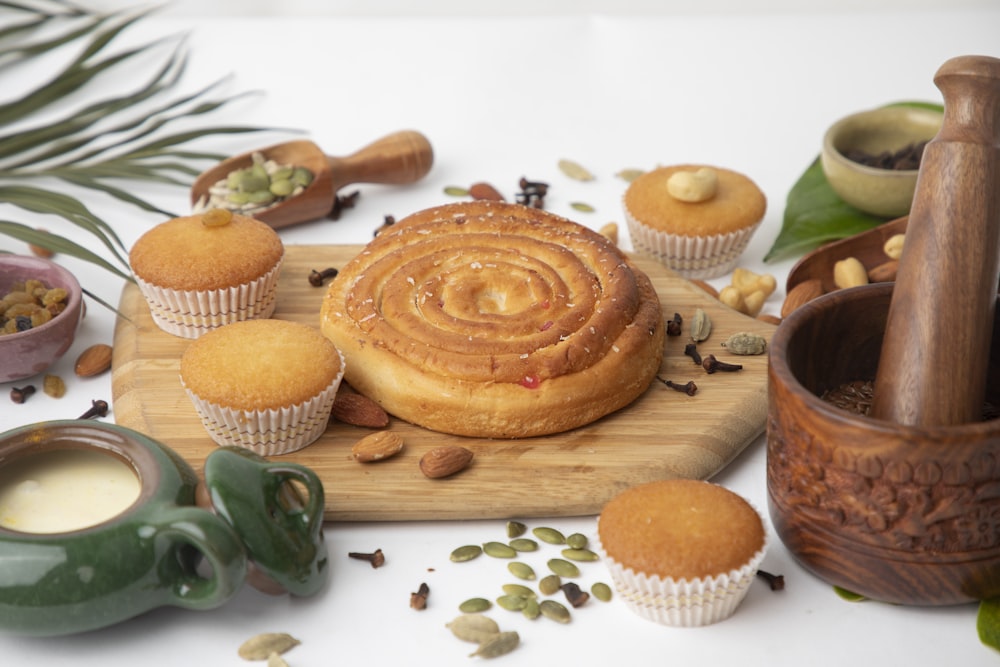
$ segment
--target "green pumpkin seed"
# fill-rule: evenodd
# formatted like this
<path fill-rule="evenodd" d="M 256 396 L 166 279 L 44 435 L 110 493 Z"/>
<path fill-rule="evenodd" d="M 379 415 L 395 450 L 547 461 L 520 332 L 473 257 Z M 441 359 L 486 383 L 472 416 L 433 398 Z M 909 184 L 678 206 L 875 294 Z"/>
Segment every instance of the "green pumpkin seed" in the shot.
<path fill-rule="evenodd" d="M 570 204 L 571 208 L 577 211 L 582 212 L 586 212 L 590 213 L 595 212 L 596 209 L 591 205 L 583 202 L 571 202 Z"/>
<path fill-rule="evenodd" d="M 599 560 L 598 554 L 588 549 L 582 548 L 577 549 L 563 549 L 561 552 L 564 558 L 572 561 L 583 562 L 590 562 Z"/>
<path fill-rule="evenodd" d="M 460 612 L 473 614 L 488 610 L 492 606 L 492 602 L 487 599 L 479 597 L 474 597 L 464 601 L 458 606 Z"/>
<path fill-rule="evenodd" d="M 538 586 L 540 591 L 543 595 L 552 595 L 561 589 L 562 581 L 558 574 L 550 574 L 541 579 Z"/>
<path fill-rule="evenodd" d="M 556 529 L 545 527 L 537 527 L 532 530 L 532 533 L 540 540 L 549 544 L 558 545 L 565 544 L 566 541 L 564 535 Z"/>
<path fill-rule="evenodd" d="M 498 634 L 482 642 L 477 650 L 470 655 L 470 657 L 495 658 L 511 652 L 519 645 L 519 634 L 515 631 L 506 631 Z"/>
<path fill-rule="evenodd" d="M 644 170 L 635 168 L 625 168 L 618 171 L 615 175 L 625 181 L 630 183 L 646 172 Z"/>
<path fill-rule="evenodd" d="M 536 593 L 530 588 L 521 584 L 509 583 L 502 586 L 504 593 L 508 595 L 512 595 L 521 596 L 527 598 L 536 597 Z"/>
<path fill-rule="evenodd" d="M 580 533 L 574 533 L 566 537 L 566 545 L 573 549 L 582 549 L 586 547 L 588 543 L 588 538 L 584 535 Z"/>
<path fill-rule="evenodd" d="M 570 622 L 571 615 L 568 609 L 563 605 L 557 601 L 549 599 L 541 601 L 539 605 L 541 615 L 554 621 L 565 624 Z"/>
<path fill-rule="evenodd" d="M 506 525 L 506 533 L 508 538 L 517 538 L 521 536 L 526 532 L 527 528 L 525 524 L 518 521 L 508 521 Z"/>
<path fill-rule="evenodd" d="M 549 560 L 547 564 L 550 570 L 561 577 L 576 577 L 580 575 L 580 570 L 575 564 L 567 560 L 555 558 Z"/>
<path fill-rule="evenodd" d="M 511 611 L 521 611 L 525 607 L 528 597 L 521 595 L 516 595 L 506 594 L 498 597 L 496 600 L 497 605 L 506 610 Z"/>
<path fill-rule="evenodd" d="M 608 584 L 601 582 L 597 582 L 592 585 L 591 590 L 592 595 L 597 599 L 603 602 L 609 602 L 612 596 L 612 589 Z"/>
<path fill-rule="evenodd" d="M 567 159 L 560 159 L 558 163 L 558 167 L 565 175 L 575 180 L 584 181 L 594 180 L 594 175 L 587 169 L 578 163 Z"/>
<path fill-rule="evenodd" d="M 500 633 L 499 625 L 493 619 L 477 613 L 461 615 L 445 625 L 458 639 L 479 644 Z"/>
<path fill-rule="evenodd" d="M 532 552 L 538 550 L 538 544 L 533 540 L 526 538 L 517 538 L 510 541 L 509 546 L 519 552 Z"/>
<path fill-rule="evenodd" d="M 453 562 L 463 562 L 471 560 L 480 556 L 483 552 L 482 546 L 474 545 L 466 545 L 457 548 L 450 553 L 450 560 Z"/>
<path fill-rule="evenodd" d="M 446 186 L 444 189 L 444 193 L 450 196 L 459 197 L 469 196 L 469 189 L 458 186 Z"/>
<path fill-rule="evenodd" d="M 483 544 L 482 551 L 488 555 L 495 558 L 513 558 L 517 556 L 517 551 L 511 547 L 501 542 L 492 541 Z"/>
<path fill-rule="evenodd" d="M 509 562 L 507 567 L 509 572 L 517 578 L 525 580 L 534 580 L 536 575 L 532 567 L 526 563 L 519 561 Z"/>
<path fill-rule="evenodd" d="M 529 620 L 535 620 L 540 614 L 540 604 L 536 596 L 528 598 L 525 606 L 522 610 L 522 615 Z"/>
<path fill-rule="evenodd" d="M 290 195 L 293 191 L 295 186 L 287 179 L 273 180 L 268 188 L 271 193 L 277 197 L 284 197 Z"/>
<path fill-rule="evenodd" d="M 247 640 L 238 648 L 238 653 L 241 658 L 252 661 L 265 660 L 273 653 L 281 654 L 300 644 L 299 640 L 286 633 L 262 633 Z"/>

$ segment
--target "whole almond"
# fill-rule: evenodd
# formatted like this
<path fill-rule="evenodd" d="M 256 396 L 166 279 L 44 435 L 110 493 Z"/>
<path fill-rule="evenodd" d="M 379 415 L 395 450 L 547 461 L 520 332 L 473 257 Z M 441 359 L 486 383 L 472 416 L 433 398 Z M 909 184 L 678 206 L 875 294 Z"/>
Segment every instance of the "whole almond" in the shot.
<path fill-rule="evenodd" d="M 87 348 L 80 354 L 75 363 L 75 372 L 78 377 L 93 377 L 106 371 L 111 367 L 112 359 L 112 350 L 111 346 L 104 344 L 96 344 Z"/>
<path fill-rule="evenodd" d="M 808 279 L 794 286 L 788 293 L 782 305 L 781 312 L 781 317 L 784 318 L 801 306 L 824 293 L 822 282 L 818 279 Z"/>
<path fill-rule="evenodd" d="M 898 270 L 899 260 L 893 259 L 885 262 L 874 267 L 868 271 L 868 278 L 871 283 L 886 282 L 891 282 L 895 281 Z"/>
<path fill-rule="evenodd" d="M 433 479 L 447 477 L 463 470 L 471 463 L 474 455 L 471 450 L 458 446 L 442 446 L 427 451 L 420 459 L 419 466 L 422 473 L 427 477 Z"/>
<path fill-rule="evenodd" d="M 380 461 L 391 457 L 400 452 L 403 446 L 403 439 L 397 434 L 390 431 L 380 431 L 369 435 L 355 443 L 352 448 L 352 454 L 358 462 L 371 462 Z"/>
<path fill-rule="evenodd" d="M 488 183 L 484 182 L 478 182 L 471 185 L 469 189 L 469 193 L 472 198 L 478 200 L 505 201 L 504 197 L 498 190 Z"/>
<path fill-rule="evenodd" d="M 366 396 L 350 391 L 339 391 L 335 399 L 331 414 L 337 420 L 351 425 L 372 428 L 385 428 L 389 422 L 389 416 L 382 407 Z"/>

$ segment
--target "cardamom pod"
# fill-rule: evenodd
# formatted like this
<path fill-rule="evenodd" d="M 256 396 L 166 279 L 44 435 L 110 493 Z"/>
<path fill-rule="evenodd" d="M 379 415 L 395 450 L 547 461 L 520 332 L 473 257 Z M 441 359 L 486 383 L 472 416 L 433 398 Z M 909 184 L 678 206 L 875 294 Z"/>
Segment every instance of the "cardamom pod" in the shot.
<path fill-rule="evenodd" d="M 706 312 L 702 308 L 697 308 L 692 318 L 689 326 L 691 339 L 696 342 L 700 342 L 706 340 L 711 333 L 712 327 L 712 323 Z"/>
<path fill-rule="evenodd" d="M 587 169 L 578 163 L 567 159 L 560 159 L 558 163 L 558 167 L 565 175 L 575 180 L 584 181 L 594 180 L 594 175 Z"/>
<path fill-rule="evenodd" d="M 461 615 L 445 625 L 451 630 L 454 636 L 461 640 L 479 644 L 500 633 L 499 625 L 493 619 L 477 613 Z"/>
<path fill-rule="evenodd" d="M 519 645 L 519 634 L 515 631 L 505 631 L 498 634 L 482 642 L 477 650 L 469 655 L 472 657 L 492 658 L 501 656 L 511 652 Z"/>
<path fill-rule="evenodd" d="M 730 336 L 723 345 L 729 352 L 739 355 L 758 355 L 763 354 L 767 346 L 766 339 L 759 335 L 746 332 L 740 332 Z"/>
<path fill-rule="evenodd" d="M 247 640 L 239 647 L 238 653 L 241 658 L 250 661 L 267 660 L 272 653 L 282 654 L 301 643 L 299 640 L 287 633 L 262 633 Z"/>

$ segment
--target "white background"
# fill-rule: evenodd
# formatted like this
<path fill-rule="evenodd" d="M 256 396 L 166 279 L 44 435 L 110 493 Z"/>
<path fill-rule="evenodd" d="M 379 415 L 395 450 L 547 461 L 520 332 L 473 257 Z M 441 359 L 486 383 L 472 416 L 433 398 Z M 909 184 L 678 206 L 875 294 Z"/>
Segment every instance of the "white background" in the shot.
<path fill-rule="evenodd" d="M 755 179 L 768 196 L 769 210 L 742 263 L 777 275 L 781 285 L 792 261 L 766 265 L 760 261 L 777 234 L 788 189 L 817 154 L 824 128 L 847 113 L 902 99 L 939 99 L 932 75 L 948 57 L 973 53 L 1000 56 L 1000 9 L 995 2 L 907 2 L 627 3 L 309 2 L 173 2 L 126 37 L 138 44 L 163 35 L 187 33 L 191 56 L 187 89 L 230 75 L 223 92 L 264 91 L 224 110 L 219 121 L 301 129 L 333 155 L 346 155 L 376 137 L 407 127 L 427 134 L 436 150 L 435 168 L 421 184 L 406 188 L 364 187 L 358 206 L 336 223 L 317 223 L 281 232 L 286 243 L 364 243 L 385 214 L 402 215 L 443 201 L 442 188 L 486 179 L 511 194 L 522 175 L 554 183 L 547 208 L 593 227 L 620 220 L 619 201 L 625 185 L 612 175 L 621 168 L 698 160 L 743 171 Z M 502 563 L 482 559 L 462 568 L 447 561 L 454 546 L 503 537 L 503 521 L 331 524 L 326 531 L 334 575 L 327 591 L 311 599 L 269 598 L 249 589 L 212 613 L 165 608 L 115 627 L 79 636 L 46 640 L 3 638 L 3 664 L 90 665 L 239 665 L 235 649 L 247 636 L 266 631 L 291 631 L 304 642 L 286 657 L 291 665 L 386 664 L 468 665 L 471 646 L 459 643 L 443 627 L 466 596 L 491 595 L 508 577 Z M 785 575 L 787 590 L 776 594 L 757 584 L 733 619 L 695 631 L 665 628 L 637 619 L 618 600 L 606 606 L 592 602 L 566 627 L 494 612 L 502 626 L 520 631 L 524 645 L 506 661 L 521 664 L 704 664 L 779 665 L 996 664 L 998 654 L 978 644 L 974 605 L 930 610 L 844 602 L 796 564 L 776 539 L 762 567 Z M 84 381 L 73 378 L 72 361 L 88 344 L 111 341 L 113 317 L 93 302 L 75 345 L 53 370 L 70 381 L 66 398 L 38 397 L 19 407 L 0 399 L 0 430 L 38 420 L 75 417 L 96 397 L 110 397 L 110 377 Z M 716 479 L 766 508 L 763 440 L 754 443 Z M 160 219 L 92 195 L 81 196 L 121 234 L 127 245 Z M 122 284 L 96 269 L 66 260 L 88 288 L 115 303 Z M 554 164 L 561 158 L 575 159 L 598 174 L 594 183 L 577 183 L 560 176 Z M 150 187 L 141 192 L 180 213 L 187 204 L 185 191 Z M 378 548 L 387 552 L 388 564 L 378 571 L 346 558 L 346 552 Z M 41 72 L 20 72 L 0 85 L 0 100 L 41 80 Z M 236 152 L 273 143 L 278 133 L 220 141 L 221 149 Z M 593 533 L 593 518 L 553 518 L 528 522 Z M 422 613 L 408 609 L 409 595 L 423 580 L 431 587 L 430 607 Z M 59 223 L 0 206 L 0 217 L 56 228 Z M 117 74 L 101 79 L 102 96 L 135 85 L 135 79 Z M 598 212 L 585 216 L 569 209 L 573 200 L 588 201 Z M 599 565 L 587 570 L 587 582 L 607 578 Z M 777 313 L 784 294 L 780 288 L 766 306 Z M 2 249 L 24 251 L 21 245 L 0 238 Z"/>

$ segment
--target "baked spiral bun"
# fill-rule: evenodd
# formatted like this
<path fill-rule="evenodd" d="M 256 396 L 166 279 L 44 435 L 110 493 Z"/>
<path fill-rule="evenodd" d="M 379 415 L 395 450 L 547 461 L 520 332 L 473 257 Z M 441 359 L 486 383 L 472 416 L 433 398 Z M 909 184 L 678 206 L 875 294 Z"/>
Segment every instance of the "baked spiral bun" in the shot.
<path fill-rule="evenodd" d="M 659 301 L 649 278 L 605 237 L 559 216 L 525 206 L 493 202 L 463 202 L 416 212 L 384 231 L 342 269 L 330 285 L 321 308 L 321 330 L 346 356 L 346 381 L 395 416 L 428 429 L 462 436 L 516 438 L 551 434 L 579 427 L 628 405 L 645 391 L 660 367 L 665 331 Z"/>

